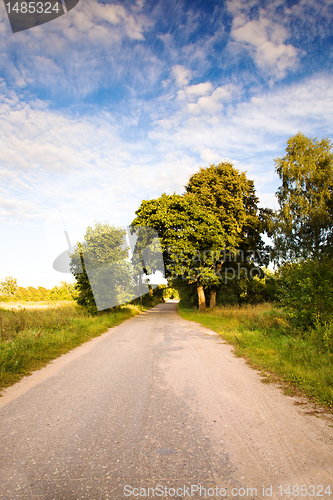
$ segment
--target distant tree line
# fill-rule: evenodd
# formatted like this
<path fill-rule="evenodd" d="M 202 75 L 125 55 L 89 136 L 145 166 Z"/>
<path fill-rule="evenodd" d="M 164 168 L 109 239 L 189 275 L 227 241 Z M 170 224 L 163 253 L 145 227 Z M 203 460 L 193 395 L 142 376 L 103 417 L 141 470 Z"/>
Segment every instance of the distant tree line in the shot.
<path fill-rule="evenodd" d="M 18 286 L 16 278 L 9 276 L 0 282 L 0 301 L 41 301 L 64 300 L 73 300 L 76 296 L 75 285 L 64 282 L 62 282 L 50 289 L 43 287 L 28 287 L 26 288 Z"/>

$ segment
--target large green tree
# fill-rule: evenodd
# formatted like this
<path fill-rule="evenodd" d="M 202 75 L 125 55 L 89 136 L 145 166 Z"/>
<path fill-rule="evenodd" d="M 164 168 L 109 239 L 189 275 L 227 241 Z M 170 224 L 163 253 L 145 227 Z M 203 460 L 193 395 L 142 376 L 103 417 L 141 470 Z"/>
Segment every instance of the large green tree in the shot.
<path fill-rule="evenodd" d="M 229 162 L 221 162 L 217 165 L 211 165 L 206 168 L 202 168 L 196 173 L 191 176 L 188 183 L 185 187 L 186 193 L 194 195 L 206 210 L 217 218 L 226 234 L 226 245 L 228 250 L 221 259 L 217 266 L 221 266 L 220 273 L 225 274 L 229 270 L 237 269 L 238 264 L 249 271 L 257 264 L 267 264 L 266 249 L 260 234 L 268 228 L 269 212 L 258 208 L 258 199 L 256 195 L 253 181 L 248 179 L 244 172 L 240 172 Z M 212 286 L 210 291 L 211 297 L 211 306 L 215 305 L 216 297 L 216 286 Z"/>
<path fill-rule="evenodd" d="M 275 240 L 276 247 L 280 252 L 283 261 L 293 260 L 299 258 L 318 258 L 323 254 L 328 253 L 332 242 L 333 214 L 332 208 L 333 196 L 333 166 L 332 143 L 327 139 L 320 140 L 308 138 L 303 133 L 299 133 L 288 140 L 285 156 L 275 159 L 277 172 L 282 182 L 281 186 L 276 193 L 280 204 L 280 208 L 276 215 Z"/>
<path fill-rule="evenodd" d="M 132 226 L 147 226 L 155 229 L 159 235 L 166 267 L 166 277 L 175 284 L 179 279 L 183 283 L 195 286 L 197 290 L 199 309 L 203 311 L 206 307 L 204 288 L 212 286 L 220 281 L 215 265 L 220 252 L 225 246 L 227 242 L 227 237 L 226 233 L 217 217 L 202 207 L 196 196 L 192 195 L 183 196 L 179 195 L 164 195 L 154 200 L 144 200 L 136 212 L 136 218 L 132 221 Z"/>
<path fill-rule="evenodd" d="M 77 302 L 92 312 L 109 308 L 128 301 L 133 297 L 133 270 L 128 258 L 128 251 L 125 238 L 125 230 L 105 223 L 96 222 L 94 227 L 88 227 L 82 243 L 78 243 L 71 257 L 71 271 L 76 279 Z"/>
<path fill-rule="evenodd" d="M 244 172 L 240 172 L 229 162 L 222 162 L 217 165 L 211 165 L 206 168 L 202 168 L 196 173 L 191 176 L 188 183 L 185 187 L 187 193 L 194 194 L 204 207 L 219 220 L 227 235 L 227 245 L 233 248 L 255 248 L 261 239 L 260 236 L 261 224 L 258 215 L 258 199 L 255 194 L 255 190 L 253 181 L 249 180 Z"/>

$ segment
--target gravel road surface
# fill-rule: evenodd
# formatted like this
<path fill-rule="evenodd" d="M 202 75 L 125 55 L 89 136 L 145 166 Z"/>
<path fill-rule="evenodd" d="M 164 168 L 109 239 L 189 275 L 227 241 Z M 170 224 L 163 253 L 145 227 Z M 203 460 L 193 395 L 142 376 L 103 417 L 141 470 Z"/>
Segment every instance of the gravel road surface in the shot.
<path fill-rule="evenodd" d="M 249 499 L 264 498 L 333 498 L 333 434 L 332 421 L 307 414 L 307 407 L 295 404 L 297 399 L 284 396 L 279 388 L 262 383 L 260 375 L 246 365 L 245 361 L 233 355 L 232 348 L 213 332 L 179 317 L 175 303 L 169 302 L 158 306 L 130 320 L 63 356 L 4 391 L 0 403 L 0 498 L 8 500 L 33 499 L 52 500 L 162 498 L 244 498 Z"/>

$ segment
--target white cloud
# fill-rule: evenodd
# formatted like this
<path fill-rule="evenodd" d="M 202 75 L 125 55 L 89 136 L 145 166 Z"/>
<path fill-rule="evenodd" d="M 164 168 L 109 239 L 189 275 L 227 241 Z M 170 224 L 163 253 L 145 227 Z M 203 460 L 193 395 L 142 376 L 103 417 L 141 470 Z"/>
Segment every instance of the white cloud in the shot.
<path fill-rule="evenodd" d="M 207 165 L 210 164 L 216 164 L 220 162 L 221 160 L 221 154 L 215 150 L 208 148 L 204 147 L 200 147 L 199 150 L 200 157 Z"/>
<path fill-rule="evenodd" d="M 211 83 L 212 82 L 204 82 L 206 83 L 201 83 L 194 85 L 186 87 L 185 88 L 178 91 L 178 98 L 182 99 L 182 98 L 186 97 L 189 101 L 193 102 L 193 100 L 197 97 L 204 96 L 212 92 L 213 87 Z"/>
<path fill-rule="evenodd" d="M 292 36 L 287 27 L 290 16 L 285 11 L 283 17 L 280 12 L 285 10 L 283 3 L 278 1 L 268 2 L 264 9 L 259 7 L 258 3 L 253 0 L 233 0 L 227 2 L 227 8 L 233 15 L 232 27 L 230 35 L 232 40 L 229 45 L 231 49 L 233 44 L 248 51 L 259 68 L 279 79 L 283 78 L 287 73 L 288 70 L 295 70 L 298 63 L 299 51 L 290 43 L 285 42 Z M 257 14 L 252 16 L 254 8 Z"/>
<path fill-rule="evenodd" d="M 262 17 L 258 20 L 254 20 L 246 22 L 243 15 L 235 18 L 234 22 L 234 26 L 231 32 L 231 38 L 236 42 L 248 49 L 258 67 L 264 70 L 269 71 L 279 78 L 283 78 L 289 70 L 295 69 L 298 59 L 298 52 L 296 48 L 290 44 L 283 43 L 288 37 L 287 30 L 282 26 L 269 19 Z"/>
<path fill-rule="evenodd" d="M 175 79 L 177 86 L 182 87 L 188 84 L 192 77 L 192 72 L 188 69 L 185 67 L 181 65 L 174 65 L 172 68 L 172 73 Z"/>
<path fill-rule="evenodd" d="M 211 82 L 205 82 L 199 84 L 185 87 L 177 92 L 177 100 L 181 103 L 186 103 L 186 109 L 190 114 L 198 116 L 205 114 L 210 115 L 215 114 L 223 109 L 223 102 L 228 102 L 235 94 L 235 87 L 230 84 L 224 86 L 218 87 L 214 90 Z"/>
<path fill-rule="evenodd" d="M 51 50 L 53 44 L 57 41 L 56 49 L 64 45 L 65 39 L 75 40 L 88 39 L 91 41 L 101 41 L 101 37 L 106 45 L 122 36 L 126 36 L 135 40 L 144 40 L 144 32 L 152 23 L 134 6 L 130 10 L 119 4 L 104 4 L 95 0 L 82 1 L 73 9 L 68 13 L 50 22 L 32 29 L 16 33 L 12 41 L 19 44 L 23 41 L 29 44 L 30 49 L 33 47 L 33 41 L 43 39 L 43 49 Z M 7 34 L 10 30 L 9 22 L 4 8 L 2 7 L 0 12 L 1 32 Z M 51 35 L 48 40 L 45 37 L 45 31 Z"/>
<path fill-rule="evenodd" d="M 0 220 L 4 220 L 8 219 L 15 220 L 32 220 L 36 218 L 35 207 L 33 202 L 27 202 L 21 201 L 14 197 L 8 197 L 0 195 Z"/>
<path fill-rule="evenodd" d="M 262 95 L 225 107 L 222 111 L 216 106 L 210 115 L 204 110 L 195 116 L 188 116 L 188 101 L 177 101 L 178 107 L 167 121 L 168 128 L 163 127 L 164 121 L 156 121 L 155 128 L 150 134 L 151 141 L 159 148 L 166 150 L 175 150 L 188 151 L 198 163 L 199 158 L 206 163 L 216 163 L 228 158 L 241 170 L 247 170 L 249 177 L 255 179 L 259 192 L 264 194 L 269 192 L 274 193 L 279 182 L 274 170 L 275 166 L 273 160 L 277 156 L 283 155 L 288 138 L 300 131 L 311 137 L 333 137 L 333 129 L 331 117 L 333 112 L 333 89 L 330 76 L 321 76 L 283 88 L 269 91 Z"/>

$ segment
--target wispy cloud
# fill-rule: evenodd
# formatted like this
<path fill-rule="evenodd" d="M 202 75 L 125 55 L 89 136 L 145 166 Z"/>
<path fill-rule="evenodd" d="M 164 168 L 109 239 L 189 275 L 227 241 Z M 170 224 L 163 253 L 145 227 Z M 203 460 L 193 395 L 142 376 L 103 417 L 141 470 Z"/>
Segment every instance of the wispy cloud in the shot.
<path fill-rule="evenodd" d="M 248 51 L 259 68 L 270 73 L 277 78 L 282 78 L 286 75 L 287 71 L 296 69 L 298 61 L 298 50 L 291 44 L 285 43 L 290 36 L 286 28 L 280 23 L 273 20 L 270 16 L 273 13 L 269 10 L 257 9 L 256 19 L 250 19 L 250 14 L 254 11 L 250 8 L 255 6 L 254 2 L 228 1 L 228 7 L 233 16 L 232 28 L 230 34 L 232 42 Z M 248 12 L 245 12 L 244 6 L 248 7 Z"/>
<path fill-rule="evenodd" d="M 177 86 L 182 87 L 188 84 L 192 77 L 192 73 L 189 69 L 184 66 L 180 65 L 174 65 L 172 68 L 172 75 L 174 76 L 175 80 Z"/>
<path fill-rule="evenodd" d="M 317 61 L 322 44 L 314 44 L 314 40 L 325 40 L 332 33 L 333 13 L 333 5 L 331 0 L 299 0 L 289 7 L 283 0 L 270 0 L 261 5 L 255 0 L 227 0 L 228 10 L 232 16 L 232 25 L 230 33 L 229 48 L 232 53 L 237 54 L 242 50 L 251 56 L 257 67 L 273 79 L 269 82 L 283 78 L 291 72 L 295 72 L 303 61 L 313 57 L 313 63 L 317 68 Z M 311 69 L 306 65 L 306 72 Z"/>
<path fill-rule="evenodd" d="M 133 45 L 142 43 L 145 39 L 145 32 L 151 28 L 153 24 L 142 12 L 142 2 L 131 4 L 100 3 L 96 0 L 90 0 L 79 3 L 75 9 L 51 22 L 16 34 L 12 34 L 4 7 L 0 5 L 0 50 L 3 56 L 0 66 L 0 70 L 9 84 L 21 87 L 47 89 L 48 95 L 59 98 L 61 94 L 73 97 L 81 98 L 110 82 L 111 77 L 120 76 L 130 55 L 130 49 Z"/>
<path fill-rule="evenodd" d="M 238 100 L 242 90 L 231 86 L 214 88 L 211 82 L 184 86 L 162 107 L 152 100 L 146 109 L 154 118 L 151 129 L 136 143 L 130 139 L 140 127 L 139 121 L 127 126 L 131 133 L 126 137 L 114 117 L 104 112 L 78 117 L 52 110 L 37 101 L 35 105 L 20 102 L 19 98 L 11 93 L 0 108 L 0 115 L 4 132 L 0 144 L 1 177 L 6 180 L 0 191 L 0 203 L 3 207 L 2 217 L 30 216 L 41 217 L 47 208 L 56 206 L 82 196 L 90 203 L 90 210 L 99 218 L 94 200 L 102 196 L 106 186 L 114 192 L 116 200 L 128 221 L 142 199 L 157 196 L 162 192 L 182 192 L 187 179 L 198 167 L 226 159 L 232 160 L 239 169 L 248 171 L 249 177 L 258 179 L 259 192 L 274 191 L 276 186 L 273 158 L 283 153 L 287 138 L 301 130 L 306 134 L 322 136 L 332 135 L 333 91 L 330 78 L 322 76 L 284 88 L 272 90 L 245 100 Z M 29 210 L 21 208 L 18 202 L 28 204 Z"/>

